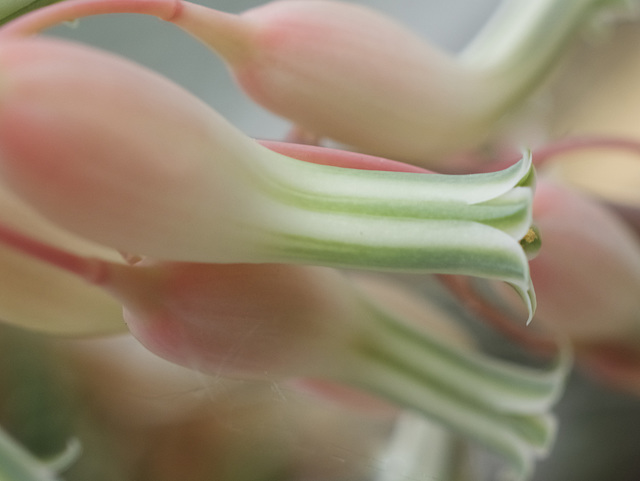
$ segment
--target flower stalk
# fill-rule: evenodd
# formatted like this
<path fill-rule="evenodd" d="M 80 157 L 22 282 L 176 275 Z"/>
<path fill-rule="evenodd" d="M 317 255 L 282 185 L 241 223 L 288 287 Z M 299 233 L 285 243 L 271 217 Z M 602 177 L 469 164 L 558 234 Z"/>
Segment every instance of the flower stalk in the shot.
<path fill-rule="evenodd" d="M 627 0 L 544 0 L 533 2 L 522 0 L 505 0 L 500 6 L 493 16 L 480 32 L 458 56 L 459 61 L 470 68 L 483 72 L 487 83 L 493 84 L 492 90 L 499 96 L 494 100 L 495 116 L 503 115 L 517 104 L 543 80 L 555 64 L 557 59 L 580 29 L 590 22 L 595 22 L 599 15 L 612 9 L 629 5 Z"/>

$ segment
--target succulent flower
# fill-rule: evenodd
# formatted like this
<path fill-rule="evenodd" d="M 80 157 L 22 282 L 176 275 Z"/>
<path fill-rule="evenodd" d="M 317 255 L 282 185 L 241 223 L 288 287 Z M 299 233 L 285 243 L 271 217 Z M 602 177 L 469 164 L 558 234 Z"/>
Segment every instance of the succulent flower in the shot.
<path fill-rule="evenodd" d="M 364 8 L 336 2 L 275 2 L 236 17 L 179 0 L 69 0 L 18 19 L 0 30 L 0 232 L 0 261 L 35 286 L 55 282 L 61 296 L 24 314 L 24 295 L 0 313 L 15 324 L 50 332 L 83 334 L 108 332 L 123 326 L 113 307 L 122 306 L 127 328 L 151 351 L 175 363 L 211 374 L 273 381 L 303 378 L 346 384 L 383 398 L 401 409 L 417 412 L 471 438 L 508 460 L 517 477 L 527 477 L 536 458 L 548 452 L 556 427 L 549 411 L 561 389 L 570 358 L 564 349 L 550 370 L 528 369 L 495 359 L 400 310 L 382 294 L 372 293 L 358 276 L 345 274 L 341 269 L 472 276 L 506 283 L 524 303 L 530 321 L 537 306 L 528 267 L 541 242 L 532 224 L 535 180 L 530 152 L 503 170 L 465 175 L 446 175 L 360 153 L 250 139 L 194 96 L 159 75 L 109 53 L 54 39 L 24 38 L 58 22 L 100 13 L 125 12 L 153 14 L 172 22 L 208 43 L 227 60 L 240 82 L 255 99 L 310 131 L 367 150 L 426 165 L 446 164 L 448 154 L 476 146 L 495 130 L 498 120 L 531 91 L 566 40 L 591 11 L 613 2 L 544 2 L 522 9 L 505 9 L 458 59 L 444 54 L 380 14 Z M 557 198 L 563 208 L 544 216 L 599 218 L 594 210 L 547 186 L 537 201 Z M 560 268 L 577 252 L 565 247 L 576 224 L 563 222 L 552 268 Z M 504 29 L 516 36 L 508 51 L 493 48 Z M 533 48 L 550 16 L 558 19 L 538 50 Z M 550 302 L 544 306 L 552 319 L 564 306 Z M 418 312 L 431 312 L 410 294 Z"/>

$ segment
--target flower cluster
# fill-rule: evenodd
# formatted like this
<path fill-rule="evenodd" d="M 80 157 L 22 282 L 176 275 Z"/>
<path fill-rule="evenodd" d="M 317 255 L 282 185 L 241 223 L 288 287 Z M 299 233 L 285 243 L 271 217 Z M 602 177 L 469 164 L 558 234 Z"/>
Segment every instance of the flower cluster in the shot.
<path fill-rule="evenodd" d="M 579 26 L 622 1 L 550 0 L 524 5 L 508 2 L 459 57 L 445 53 L 382 14 L 362 6 L 326 0 L 274 1 L 236 16 L 182 0 L 67 0 L 21 15 L 41 2 L 9 4 L 0 14 L 10 20 L 0 30 L 0 317 L 6 322 L 47 334 L 82 336 L 128 331 L 148 350 L 173 363 L 217 376 L 280 382 L 298 378 L 317 381 L 324 394 L 346 403 L 348 395 L 323 383 L 340 383 L 375 395 L 397 409 L 419 413 L 503 457 L 517 478 L 529 477 L 535 459 L 549 452 L 556 428 L 550 410 L 560 393 L 569 363 L 569 345 L 616 380 L 609 353 L 635 324 L 637 300 L 633 290 L 640 280 L 640 251 L 634 233 L 604 206 L 534 173 L 534 162 L 551 164 L 564 151 L 584 148 L 578 141 L 513 155 L 508 125 L 546 76 Z M 207 105 L 171 81 L 128 60 L 94 48 L 37 35 L 52 25 L 86 16 L 112 13 L 136 13 L 157 16 L 195 36 L 223 58 L 238 82 L 253 100 L 294 124 L 289 140 L 317 139 L 316 144 L 252 140 Z M 558 357 L 547 371 L 492 358 L 474 346 L 452 316 L 435 309 L 416 292 L 400 289 L 389 280 L 373 284 L 366 272 L 409 273 L 418 279 L 437 274 L 468 305 L 523 342 L 551 347 Z M 14 470 L 26 480 L 41 480 L 42 467 L 0 430 L 0 450 L 12 462 L 0 463 L 0 474 Z M 607 138 L 592 145 L 622 147 L 623 141 Z M 625 339 L 627 357 L 634 358 L 638 345 Z M 325 138 L 343 146 L 345 151 L 319 146 Z M 524 325 L 535 316 L 537 327 L 533 335 Z M 492 146 L 495 154 L 490 161 L 479 153 Z M 608 270 L 588 258 L 597 255 Z"/>

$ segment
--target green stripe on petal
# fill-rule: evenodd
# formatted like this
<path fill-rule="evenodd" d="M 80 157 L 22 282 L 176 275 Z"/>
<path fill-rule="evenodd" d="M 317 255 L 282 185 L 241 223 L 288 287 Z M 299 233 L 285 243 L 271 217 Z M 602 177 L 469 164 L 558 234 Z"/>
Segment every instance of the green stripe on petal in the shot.
<path fill-rule="evenodd" d="M 514 365 L 455 344 L 436 330 L 421 329 L 363 297 L 363 305 L 371 315 L 362 332 L 352 341 L 351 358 L 334 374 L 335 378 L 380 395 L 409 410 L 417 412 L 466 436 L 503 457 L 517 477 L 524 478 L 531 472 L 534 460 L 547 453 L 555 437 L 556 425 L 554 418 L 547 413 L 560 394 L 569 368 L 571 357 L 568 350 L 563 348 L 554 364 L 545 370 Z"/>
<path fill-rule="evenodd" d="M 349 169 L 303 162 L 269 151 L 270 155 L 265 154 L 260 166 L 262 179 L 273 186 L 267 189 L 274 189 L 286 191 L 293 195 L 334 199 L 339 202 L 361 202 L 367 199 L 396 202 L 405 199 L 415 203 L 430 202 L 451 202 L 473 204 L 496 198 L 506 193 L 528 178 L 532 170 L 532 159 L 530 151 L 525 151 L 521 160 L 508 168 L 495 172 L 476 174 L 460 175 L 396 172 Z"/>
<path fill-rule="evenodd" d="M 534 175 L 529 151 L 522 160 L 505 170 L 491 173 L 467 175 L 453 175 L 357 170 L 302 162 L 271 152 L 261 162 L 262 174 L 249 173 L 256 185 L 260 207 L 243 220 L 243 225 L 256 241 L 254 262 L 304 263 L 328 266 L 411 272 L 459 274 L 497 279 L 510 283 L 520 292 L 532 315 L 535 304 L 529 278 L 528 260 L 519 241 L 529 232 L 531 225 Z"/>

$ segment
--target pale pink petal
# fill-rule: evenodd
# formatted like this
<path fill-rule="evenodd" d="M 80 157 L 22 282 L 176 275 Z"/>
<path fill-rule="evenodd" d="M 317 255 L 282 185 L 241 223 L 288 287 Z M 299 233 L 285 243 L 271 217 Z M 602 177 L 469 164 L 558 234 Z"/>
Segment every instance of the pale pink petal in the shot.
<path fill-rule="evenodd" d="M 247 247 L 237 237 L 244 234 L 236 220 L 253 194 L 245 179 L 253 174 L 247 164 L 263 151 L 268 152 L 230 125 L 207 106 L 169 81 L 130 62 L 85 47 L 49 40 L 29 39 L 3 43 L 0 47 L 1 102 L 0 107 L 0 168 L 3 179 L 17 193 L 53 221 L 88 238 L 127 252 L 140 252 L 161 257 L 179 250 L 198 256 L 198 251 L 211 250 L 217 244 L 233 253 Z"/>

